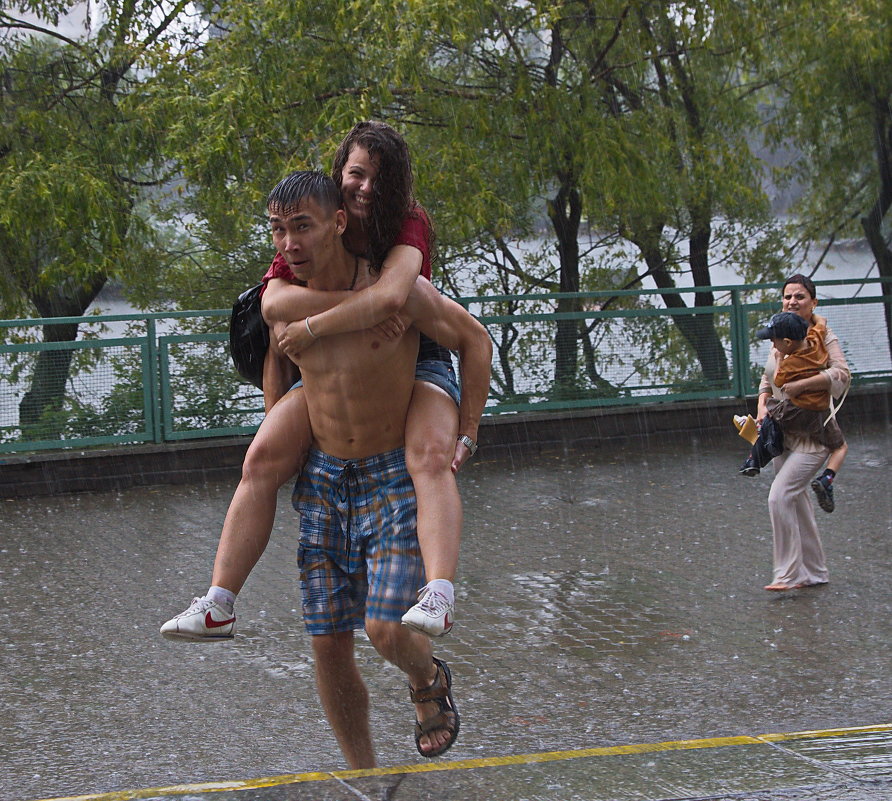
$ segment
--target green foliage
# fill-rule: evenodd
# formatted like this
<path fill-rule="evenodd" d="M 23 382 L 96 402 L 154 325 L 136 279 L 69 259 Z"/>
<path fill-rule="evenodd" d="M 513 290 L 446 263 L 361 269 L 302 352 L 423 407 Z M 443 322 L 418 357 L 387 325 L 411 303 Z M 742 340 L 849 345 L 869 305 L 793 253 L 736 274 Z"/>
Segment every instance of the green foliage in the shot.
<path fill-rule="evenodd" d="M 889 165 L 890 130 L 889 105 L 892 100 L 892 7 L 881 0 L 831 0 L 827 2 L 787 4 L 779 16 L 775 65 L 783 99 L 768 131 L 775 143 L 791 142 L 802 151 L 790 175 L 807 186 L 797 210 L 807 236 L 819 239 L 832 235 L 863 236 L 860 218 L 871 207 L 882 188 L 882 173 Z M 878 158 L 884 148 L 886 156 Z"/>
<path fill-rule="evenodd" d="M 195 15 L 191 3 L 110 1 L 95 8 L 93 29 L 71 38 L 25 32 L 2 41 L 0 109 L 0 312 L 7 316 L 86 305 L 109 276 L 118 279 L 137 303 L 219 309 L 263 274 L 273 254 L 263 216 L 266 193 L 288 170 L 328 167 L 340 137 L 360 118 L 383 118 L 405 134 L 413 154 L 419 199 L 434 216 L 438 238 L 437 279 L 454 295 L 495 294 L 711 283 L 715 265 L 727 266 L 746 281 L 777 280 L 788 272 L 793 254 L 772 217 L 762 186 L 770 171 L 755 148 L 793 138 L 803 158 L 780 173 L 810 185 L 800 210 L 809 240 L 818 232 L 853 233 L 883 185 L 871 159 L 892 79 L 889 5 L 878 0 L 763 3 L 728 1 L 494 0 L 294 0 L 226 0 Z M 555 392 L 617 392 L 637 372 L 628 355 L 603 348 L 615 321 L 551 326 L 492 325 L 498 360 L 495 392 L 501 399 Z M 642 327 L 638 368 L 653 379 L 721 382 L 727 374 L 721 317 L 693 327 L 681 316 Z M 69 4 L 31 1 L 20 5 L 53 21 Z M 536 303 L 539 311 L 578 311 L 578 301 Z M 208 396 L 225 407 L 226 392 L 211 385 Z M 611 300 L 611 309 L 633 306 L 638 298 Z M 201 410 L 208 401 L 196 395 L 187 404 Z"/>
<path fill-rule="evenodd" d="M 3 279 L 0 283 L 0 310 L 6 316 L 37 313 L 46 316 L 81 314 L 109 276 L 126 277 L 129 271 L 151 269 L 157 262 L 153 227 L 134 209 L 143 188 L 162 177 L 156 125 L 125 104 L 140 82 L 143 53 L 154 34 L 163 39 L 163 26 L 149 23 L 156 3 L 109 3 L 97 17 L 103 24 L 72 38 L 46 30 L 42 35 L 10 13 L 1 15 L 8 34 L 0 50 L 0 68 L 5 78 L 0 97 L 0 191 L 5 199 L 0 214 L 0 263 Z M 66 4 L 32 3 L 25 5 L 53 20 Z"/>
<path fill-rule="evenodd" d="M 205 429 L 232 427 L 245 424 L 245 405 L 240 399 L 244 388 L 234 372 L 227 351 L 219 346 L 203 347 L 192 344 L 171 346 L 170 355 L 172 367 L 171 385 L 173 394 L 174 430 Z"/>
<path fill-rule="evenodd" d="M 97 396 L 96 392 L 79 393 L 75 391 L 66 394 L 64 439 L 115 436 L 135 433 L 145 430 L 145 405 L 143 371 L 144 366 L 138 349 L 132 349 L 126 352 L 108 356 L 108 366 L 112 378 L 110 391 L 106 394 Z"/>

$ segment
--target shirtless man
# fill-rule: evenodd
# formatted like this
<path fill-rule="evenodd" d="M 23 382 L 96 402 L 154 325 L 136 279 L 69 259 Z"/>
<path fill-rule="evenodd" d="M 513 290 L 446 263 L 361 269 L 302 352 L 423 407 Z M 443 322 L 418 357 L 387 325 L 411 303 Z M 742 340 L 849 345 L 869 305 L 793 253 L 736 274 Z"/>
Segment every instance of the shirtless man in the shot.
<path fill-rule="evenodd" d="M 364 628 L 377 651 L 407 675 L 416 712 L 415 740 L 419 753 L 426 757 L 440 756 L 456 741 L 460 717 L 452 697 L 450 668 L 433 657 L 430 639 L 401 624 L 401 616 L 415 603 L 417 590 L 424 584 L 423 566 L 415 528 L 415 498 L 403 451 L 406 416 L 413 389 L 419 330 L 459 354 L 463 381 L 459 428 L 474 438 L 489 390 L 492 347 L 487 331 L 461 306 L 443 297 L 428 281 L 419 278 L 401 314 L 410 326 L 400 338 L 389 340 L 370 330 L 324 337 L 294 357 L 301 370 L 314 441 L 292 498 L 301 518 L 299 560 L 304 620 L 312 639 L 318 691 L 324 710 L 351 769 L 375 766 L 368 711 L 368 694 L 354 658 L 353 630 Z M 296 276 L 313 290 L 330 291 L 364 287 L 377 280 L 364 260 L 349 254 L 340 239 L 346 220 L 337 186 L 322 173 L 304 172 L 289 175 L 272 190 L 267 202 L 274 245 Z M 279 360 L 269 358 L 264 380 L 288 365 L 279 353 Z M 275 353 L 277 336 L 272 336 L 271 347 Z"/>

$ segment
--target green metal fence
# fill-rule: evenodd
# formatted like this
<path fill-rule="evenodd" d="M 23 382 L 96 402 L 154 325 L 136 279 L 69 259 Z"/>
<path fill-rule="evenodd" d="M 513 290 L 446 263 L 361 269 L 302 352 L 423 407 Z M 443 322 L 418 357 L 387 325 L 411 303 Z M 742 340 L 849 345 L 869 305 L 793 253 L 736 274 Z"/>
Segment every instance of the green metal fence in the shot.
<path fill-rule="evenodd" d="M 684 307 L 666 309 L 657 290 L 638 290 L 458 298 L 487 326 L 494 343 L 493 378 L 487 415 L 744 396 L 754 394 L 769 345 L 754 339 L 754 332 L 777 307 L 779 284 L 675 289 Z M 0 453 L 162 441 L 254 433 L 262 418 L 262 395 L 234 373 L 228 358 L 228 309 L 197 312 L 113 315 L 0 321 Z M 892 366 L 882 290 L 888 280 L 819 281 L 820 312 L 839 337 L 857 383 L 871 381 L 892 382 Z M 57 326 L 78 324 L 77 341 L 52 341 Z M 569 331 L 570 349 L 558 366 L 556 340 Z M 695 294 L 712 292 L 714 305 L 694 306 Z"/>

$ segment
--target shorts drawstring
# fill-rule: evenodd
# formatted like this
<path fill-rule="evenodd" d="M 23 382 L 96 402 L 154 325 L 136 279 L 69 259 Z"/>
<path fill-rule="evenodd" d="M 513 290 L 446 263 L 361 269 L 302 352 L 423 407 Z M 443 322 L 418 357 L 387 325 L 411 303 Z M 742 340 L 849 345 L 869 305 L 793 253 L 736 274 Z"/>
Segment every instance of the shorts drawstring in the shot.
<path fill-rule="evenodd" d="M 356 482 L 357 478 L 357 469 L 355 464 L 351 461 L 347 461 L 344 465 L 337 484 L 337 491 L 339 500 L 343 503 L 347 503 L 346 546 L 346 554 L 348 562 L 351 554 L 352 536 L 352 493 L 349 486 L 351 479 Z"/>

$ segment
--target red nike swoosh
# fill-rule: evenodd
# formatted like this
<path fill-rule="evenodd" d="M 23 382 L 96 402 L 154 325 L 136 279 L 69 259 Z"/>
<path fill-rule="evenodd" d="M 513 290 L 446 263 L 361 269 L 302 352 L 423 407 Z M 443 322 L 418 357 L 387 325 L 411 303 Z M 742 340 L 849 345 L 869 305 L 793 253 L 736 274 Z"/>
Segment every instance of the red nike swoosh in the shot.
<path fill-rule="evenodd" d="M 210 612 L 206 612 L 205 624 L 207 628 L 212 628 L 221 627 L 235 622 L 236 618 L 234 617 L 227 620 L 217 621 L 213 619 Z"/>

